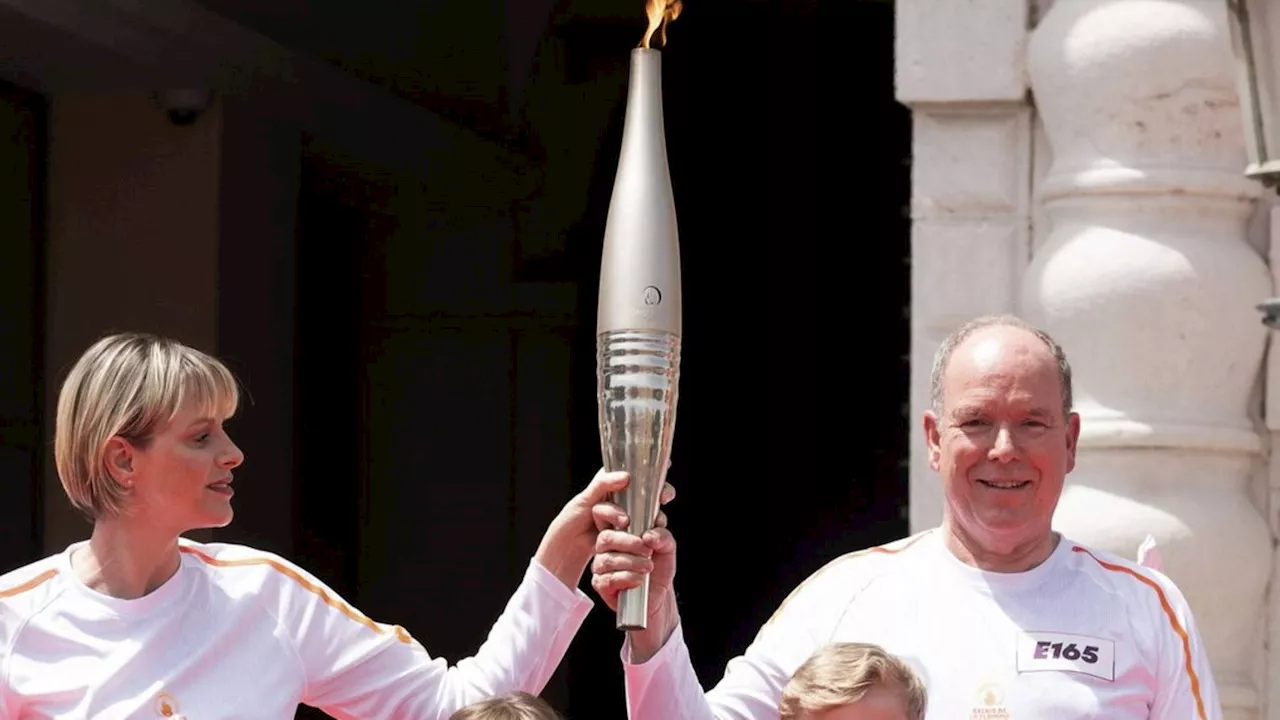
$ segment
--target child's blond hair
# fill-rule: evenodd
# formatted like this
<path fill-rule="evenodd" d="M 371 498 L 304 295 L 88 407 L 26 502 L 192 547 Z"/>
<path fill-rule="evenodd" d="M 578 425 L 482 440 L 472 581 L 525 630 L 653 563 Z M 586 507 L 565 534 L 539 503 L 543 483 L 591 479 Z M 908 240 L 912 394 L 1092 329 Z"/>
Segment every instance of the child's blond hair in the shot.
<path fill-rule="evenodd" d="M 451 716 L 449 720 L 562 720 L 561 716 L 544 700 L 527 692 L 516 691 L 478 702 L 458 710 Z"/>
<path fill-rule="evenodd" d="M 874 644 L 849 642 L 830 644 L 820 649 L 796 670 L 783 692 L 779 708 L 781 720 L 795 720 L 851 704 L 859 700 L 875 686 L 885 687 L 901 697 L 908 720 L 924 720 L 928 697 L 923 682 L 907 663 Z"/>

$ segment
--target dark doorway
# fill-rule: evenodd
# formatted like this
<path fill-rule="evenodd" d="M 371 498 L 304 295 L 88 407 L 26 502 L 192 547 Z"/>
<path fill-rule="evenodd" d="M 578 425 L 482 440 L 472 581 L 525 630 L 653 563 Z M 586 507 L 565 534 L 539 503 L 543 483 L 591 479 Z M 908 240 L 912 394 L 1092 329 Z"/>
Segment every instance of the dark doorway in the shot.
<path fill-rule="evenodd" d="M 359 178 L 355 168 L 346 168 L 307 151 L 308 143 L 304 141 L 299 194 L 296 263 L 297 307 L 295 319 L 296 467 L 294 549 L 300 561 L 353 603 L 358 601 L 359 514 L 358 510 L 367 478 L 362 461 L 365 432 L 360 381 L 365 369 L 362 336 L 364 321 L 363 262 L 368 244 L 378 242 L 377 230 L 381 216 L 369 203 L 368 193 L 377 186 Z"/>
<path fill-rule="evenodd" d="M 46 457 L 43 430 L 43 295 L 45 290 L 43 261 L 46 142 L 46 101 L 39 95 L 0 81 L 0 236 L 4 236 L 0 277 L 0 475 L 5 481 L 5 500 L 0 506 L 0 572 L 6 572 L 41 557 L 41 468 Z"/>
<path fill-rule="evenodd" d="M 344 599 L 363 610 L 360 581 L 362 542 L 360 528 L 366 522 L 364 501 L 369 485 L 366 448 L 368 419 L 363 402 L 368 322 L 366 260 L 372 248 L 382 247 L 391 222 L 380 206 L 390 190 L 365 169 L 316 151 L 310 138 L 303 137 L 297 211 L 295 266 L 296 302 L 294 316 L 294 464 L 292 558 L 327 583 Z M 329 716 L 314 708 L 300 707 L 297 718 L 323 718 Z M 392 623 L 407 622 L 400 614 L 377 618 Z"/>

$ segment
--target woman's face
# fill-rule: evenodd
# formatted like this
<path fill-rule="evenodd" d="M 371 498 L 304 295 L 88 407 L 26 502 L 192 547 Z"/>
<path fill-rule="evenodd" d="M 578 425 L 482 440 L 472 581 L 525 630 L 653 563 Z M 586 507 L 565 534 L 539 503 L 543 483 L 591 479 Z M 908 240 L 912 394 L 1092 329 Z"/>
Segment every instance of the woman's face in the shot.
<path fill-rule="evenodd" d="M 142 448 L 132 444 L 108 455 L 118 481 L 123 481 L 131 490 L 129 513 L 160 527 L 172 527 L 177 535 L 195 529 L 226 526 L 232 519 L 232 470 L 243 462 L 244 455 L 223 429 L 224 418 L 201 415 L 201 408 L 195 402 L 186 402 L 167 425 L 159 429 Z"/>

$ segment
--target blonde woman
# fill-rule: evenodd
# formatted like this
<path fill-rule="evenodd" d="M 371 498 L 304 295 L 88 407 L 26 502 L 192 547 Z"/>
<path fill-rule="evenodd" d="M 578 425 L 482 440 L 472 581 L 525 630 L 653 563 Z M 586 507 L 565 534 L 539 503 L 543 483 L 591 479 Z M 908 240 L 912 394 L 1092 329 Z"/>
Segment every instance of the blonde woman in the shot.
<path fill-rule="evenodd" d="M 234 471 L 245 459 L 222 425 L 238 406 L 237 382 L 221 361 L 172 340 L 140 333 L 106 336 L 89 348 L 70 371 L 58 398 L 54 448 L 57 471 L 70 502 L 93 519 L 92 538 L 0 578 L 0 720 L 41 717 L 114 718 L 293 718 L 299 702 L 320 708 L 336 718 L 448 718 L 461 707 L 511 691 L 541 692 L 593 604 L 576 586 L 592 555 L 597 528 L 591 508 L 627 483 L 625 474 L 600 474 L 553 519 L 518 588 L 476 654 L 454 665 L 432 656 L 403 629 L 368 619 L 308 572 L 281 557 L 242 545 L 194 543 L 180 536 L 193 529 L 225 527 L 233 519 Z"/>

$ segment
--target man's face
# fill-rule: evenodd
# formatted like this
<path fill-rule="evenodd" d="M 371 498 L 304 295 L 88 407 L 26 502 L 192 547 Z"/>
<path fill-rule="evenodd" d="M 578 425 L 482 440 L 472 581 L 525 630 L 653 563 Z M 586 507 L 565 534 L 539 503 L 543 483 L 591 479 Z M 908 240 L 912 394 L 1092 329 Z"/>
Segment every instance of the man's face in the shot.
<path fill-rule="evenodd" d="M 923 420 L 931 467 L 942 476 L 947 519 L 954 531 L 962 534 L 990 554 L 1004 554 L 1050 535 L 1052 518 L 1068 472 L 1073 470 L 1080 418 L 1074 412 L 1064 418 L 1061 384 L 1056 362 L 1048 347 L 1032 333 L 1017 328 L 993 327 L 977 331 L 955 349 L 942 377 L 942 416 L 927 411 Z"/>

